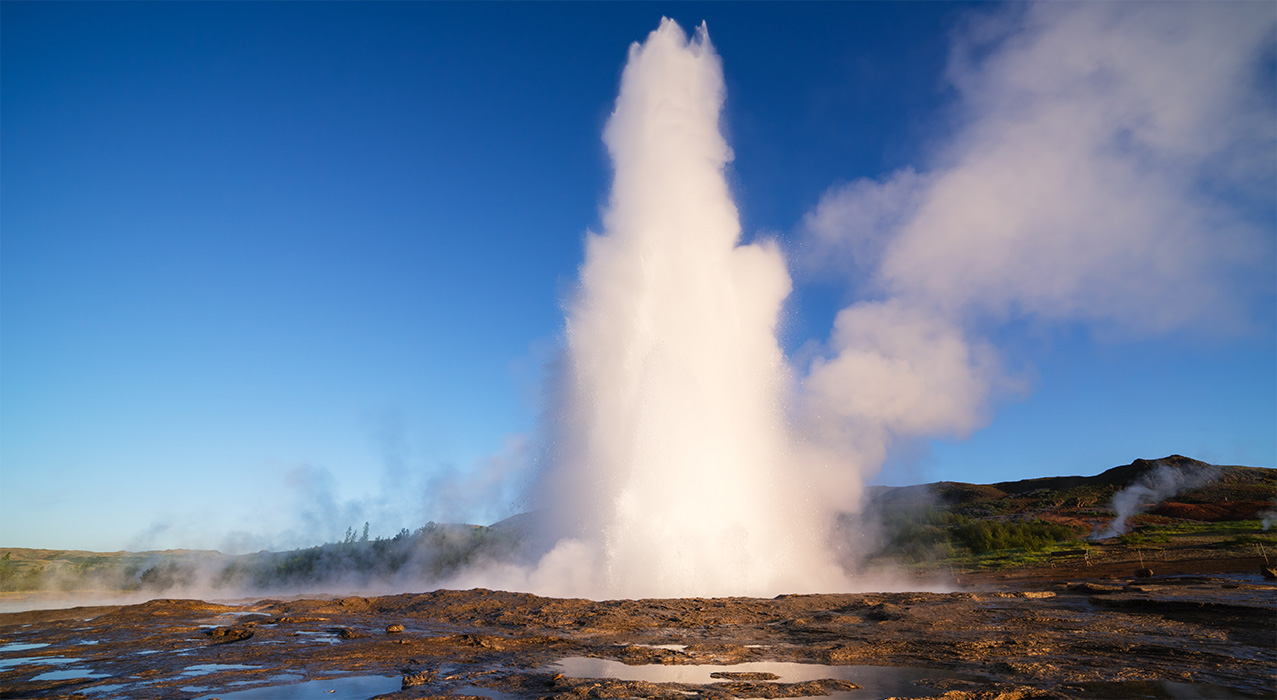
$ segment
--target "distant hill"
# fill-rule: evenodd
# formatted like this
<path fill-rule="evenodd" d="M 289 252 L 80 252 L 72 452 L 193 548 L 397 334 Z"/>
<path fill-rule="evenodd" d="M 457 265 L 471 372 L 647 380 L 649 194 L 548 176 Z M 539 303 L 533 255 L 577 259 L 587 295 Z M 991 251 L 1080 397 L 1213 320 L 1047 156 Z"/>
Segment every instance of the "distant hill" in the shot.
<path fill-rule="evenodd" d="M 1139 459 L 1092 476 L 1062 476 L 983 484 L 948 481 L 904 487 L 879 487 L 872 490 L 865 509 L 868 518 L 848 519 L 843 532 L 856 537 L 866 524 L 879 526 L 871 558 L 910 562 L 959 561 L 964 566 L 974 565 L 967 559 L 1001 551 L 1049 552 L 1060 547 L 1077 547 L 1066 543 L 1121 537 L 1126 545 L 1138 541 L 1137 533 L 1155 527 L 1159 543 L 1213 532 L 1219 547 L 1235 546 L 1274 544 L 1273 536 L 1256 534 L 1277 517 L 1277 469 L 1213 465 L 1176 454 L 1157 460 Z"/>
<path fill-rule="evenodd" d="M 1237 520 L 1257 518 L 1257 514 L 1272 507 L 1277 495 L 1277 470 L 1258 467 L 1213 465 L 1179 455 L 1172 455 L 1158 460 L 1138 459 L 1127 465 L 1114 467 L 1094 476 L 1057 476 L 984 484 L 945 481 L 904 487 L 876 487 L 871 493 L 869 508 L 875 510 L 932 506 L 973 517 L 1050 514 L 1065 517 L 1092 518 L 1111 517 L 1110 502 L 1114 495 L 1129 487 L 1158 467 L 1166 467 L 1187 474 L 1200 474 L 1204 483 L 1171 496 L 1175 502 L 1193 504 L 1245 503 L 1255 511 L 1243 510 L 1233 512 Z"/>

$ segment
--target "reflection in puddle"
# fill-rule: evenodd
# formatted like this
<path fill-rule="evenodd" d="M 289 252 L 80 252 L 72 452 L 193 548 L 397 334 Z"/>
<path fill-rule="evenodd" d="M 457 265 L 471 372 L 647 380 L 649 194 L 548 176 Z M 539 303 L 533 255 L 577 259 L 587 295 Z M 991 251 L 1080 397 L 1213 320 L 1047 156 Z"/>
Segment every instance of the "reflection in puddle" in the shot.
<path fill-rule="evenodd" d="M 266 677 L 249 680 L 243 680 L 230 682 L 227 686 L 259 685 L 265 683 L 275 684 L 294 683 L 303 680 L 304 676 L 298 674 L 282 673 Z"/>
<path fill-rule="evenodd" d="M 92 694 L 113 692 L 128 687 L 128 684 L 106 684 L 83 689 L 76 691 L 79 693 L 85 693 Z"/>
<path fill-rule="evenodd" d="M 780 683 L 794 683 L 826 679 L 847 680 L 861 686 L 861 690 L 836 693 L 827 697 L 868 699 L 875 697 L 917 697 L 936 694 L 934 690 L 914 684 L 917 680 L 932 679 L 971 678 L 971 676 L 938 669 L 879 666 L 836 666 L 789 662 L 751 662 L 728 665 L 649 665 L 630 666 L 614 660 L 582 657 L 567 657 L 545 669 L 576 678 L 603 678 L 660 683 L 708 684 L 726 680 L 710 676 L 714 673 L 730 672 L 765 673 L 776 674 Z"/>
<path fill-rule="evenodd" d="M 20 657 L 0 660 L 0 670 L 6 670 L 10 668 L 26 665 L 48 665 L 70 663 L 81 660 L 78 658 L 71 658 L 55 656 L 45 656 L 43 657 Z"/>
<path fill-rule="evenodd" d="M 358 676 L 287 684 L 275 685 L 202 697 L 199 700 L 297 700 L 309 700 L 313 698 L 323 698 L 327 700 L 365 700 L 370 697 L 401 690 L 401 676 Z"/>
<path fill-rule="evenodd" d="M 1236 693 L 1230 689 L 1202 684 L 1185 683 L 1169 681 L 1161 681 L 1161 687 L 1172 700 L 1246 700 L 1247 696 Z"/>
<path fill-rule="evenodd" d="M 211 663 L 188 666 L 183 670 L 182 675 L 187 676 L 193 676 L 202 675 L 227 670 L 246 670 L 259 668 L 257 666 L 238 664 L 224 664 Z M 201 691 L 190 691 L 193 692 L 203 692 Z"/>
<path fill-rule="evenodd" d="M 335 634 L 324 632 L 301 631 L 294 634 L 297 636 L 303 636 L 309 641 L 320 642 L 330 644 L 335 644 L 341 641 Z"/>
<path fill-rule="evenodd" d="M 457 694 L 471 696 L 482 697 L 486 697 L 492 700 L 519 700 L 516 696 L 490 688 L 479 686 L 465 686 L 456 690 Z"/>
<path fill-rule="evenodd" d="M 48 643 L 11 643 L 9 644 L 0 645 L 0 653 L 23 651 L 50 646 Z"/>
<path fill-rule="evenodd" d="M 55 671 L 43 673 L 33 677 L 31 681 L 45 681 L 60 680 L 102 678 L 109 677 L 111 674 L 100 673 L 94 672 L 87 669 L 66 669 L 68 670 Z"/>

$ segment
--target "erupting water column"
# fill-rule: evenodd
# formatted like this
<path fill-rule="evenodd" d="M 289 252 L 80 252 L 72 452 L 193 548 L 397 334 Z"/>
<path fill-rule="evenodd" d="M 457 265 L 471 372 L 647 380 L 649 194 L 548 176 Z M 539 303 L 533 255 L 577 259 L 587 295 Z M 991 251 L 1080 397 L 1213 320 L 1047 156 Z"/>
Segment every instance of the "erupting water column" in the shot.
<path fill-rule="evenodd" d="M 579 289 L 567 312 L 567 364 L 555 471 L 547 484 L 567 535 L 590 551 L 600 580 L 592 595 L 657 596 L 768 594 L 836 588 L 818 521 L 794 472 L 793 444 L 785 423 L 788 372 L 774 332 L 790 282 L 781 252 L 768 242 L 739 246 L 740 224 L 723 172 L 733 153 L 718 128 L 725 92 L 721 64 L 702 23 L 690 41 L 676 23 L 665 18 L 644 44 L 631 47 L 616 106 L 603 136 L 616 168 L 613 189 L 603 220 L 605 233 L 589 236 Z"/>

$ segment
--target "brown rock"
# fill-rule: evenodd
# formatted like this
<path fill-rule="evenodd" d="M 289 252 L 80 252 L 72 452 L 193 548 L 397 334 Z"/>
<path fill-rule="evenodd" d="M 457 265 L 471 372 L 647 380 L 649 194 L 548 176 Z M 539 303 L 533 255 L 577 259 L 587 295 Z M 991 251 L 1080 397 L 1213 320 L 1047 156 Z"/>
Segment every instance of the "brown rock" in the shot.
<path fill-rule="evenodd" d="M 900 620 L 904 619 L 908 617 L 907 609 L 890 603 L 880 603 L 873 606 L 866 611 L 863 616 L 865 619 L 878 622 Z"/>
<path fill-rule="evenodd" d="M 1082 593 L 1095 594 L 1118 593 L 1124 590 L 1122 586 L 1100 584 L 1089 582 L 1083 582 L 1069 586 L 1069 590 Z"/>
<path fill-rule="evenodd" d="M 209 635 L 215 643 L 229 643 L 244 640 L 252 637 L 254 633 L 250 627 L 246 626 L 234 626 L 230 627 L 216 627 L 208 629 L 205 633 Z"/>
<path fill-rule="evenodd" d="M 401 685 L 401 690 L 407 689 L 411 687 L 422 685 L 431 681 L 435 677 L 435 672 L 431 671 L 423 671 L 419 672 L 405 672 L 402 678 Z"/>

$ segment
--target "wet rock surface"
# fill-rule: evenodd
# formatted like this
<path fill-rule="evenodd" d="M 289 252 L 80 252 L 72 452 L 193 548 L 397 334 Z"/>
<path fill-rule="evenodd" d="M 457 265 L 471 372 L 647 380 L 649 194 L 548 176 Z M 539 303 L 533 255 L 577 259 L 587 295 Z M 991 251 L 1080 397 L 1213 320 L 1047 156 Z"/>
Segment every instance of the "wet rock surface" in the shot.
<path fill-rule="evenodd" d="M 227 698 L 255 689 L 272 688 L 257 697 L 497 698 L 752 698 L 833 696 L 842 698 L 925 697 L 959 700 L 1034 698 L 1270 698 L 1277 695 L 1277 586 L 1252 574 L 1156 575 L 1137 579 L 1051 580 L 1041 575 L 953 593 L 876 593 L 745 598 L 591 601 L 479 590 L 332 599 L 265 600 L 225 605 L 186 600 L 157 600 L 138 605 L 0 614 L 0 698 Z M 722 666 L 700 682 L 660 681 L 566 673 L 554 663 L 569 657 L 609 660 L 637 669 Z M 903 694 L 897 686 L 875 686 L 872 668 L 927 669 Z M 827 678 L 788 678 L 783 663 L 826 664 Z M 324 689 L 359 678 L 379 679 L 376 691 Z M 302 684 L 313 694 L 287 694 Z"/>

